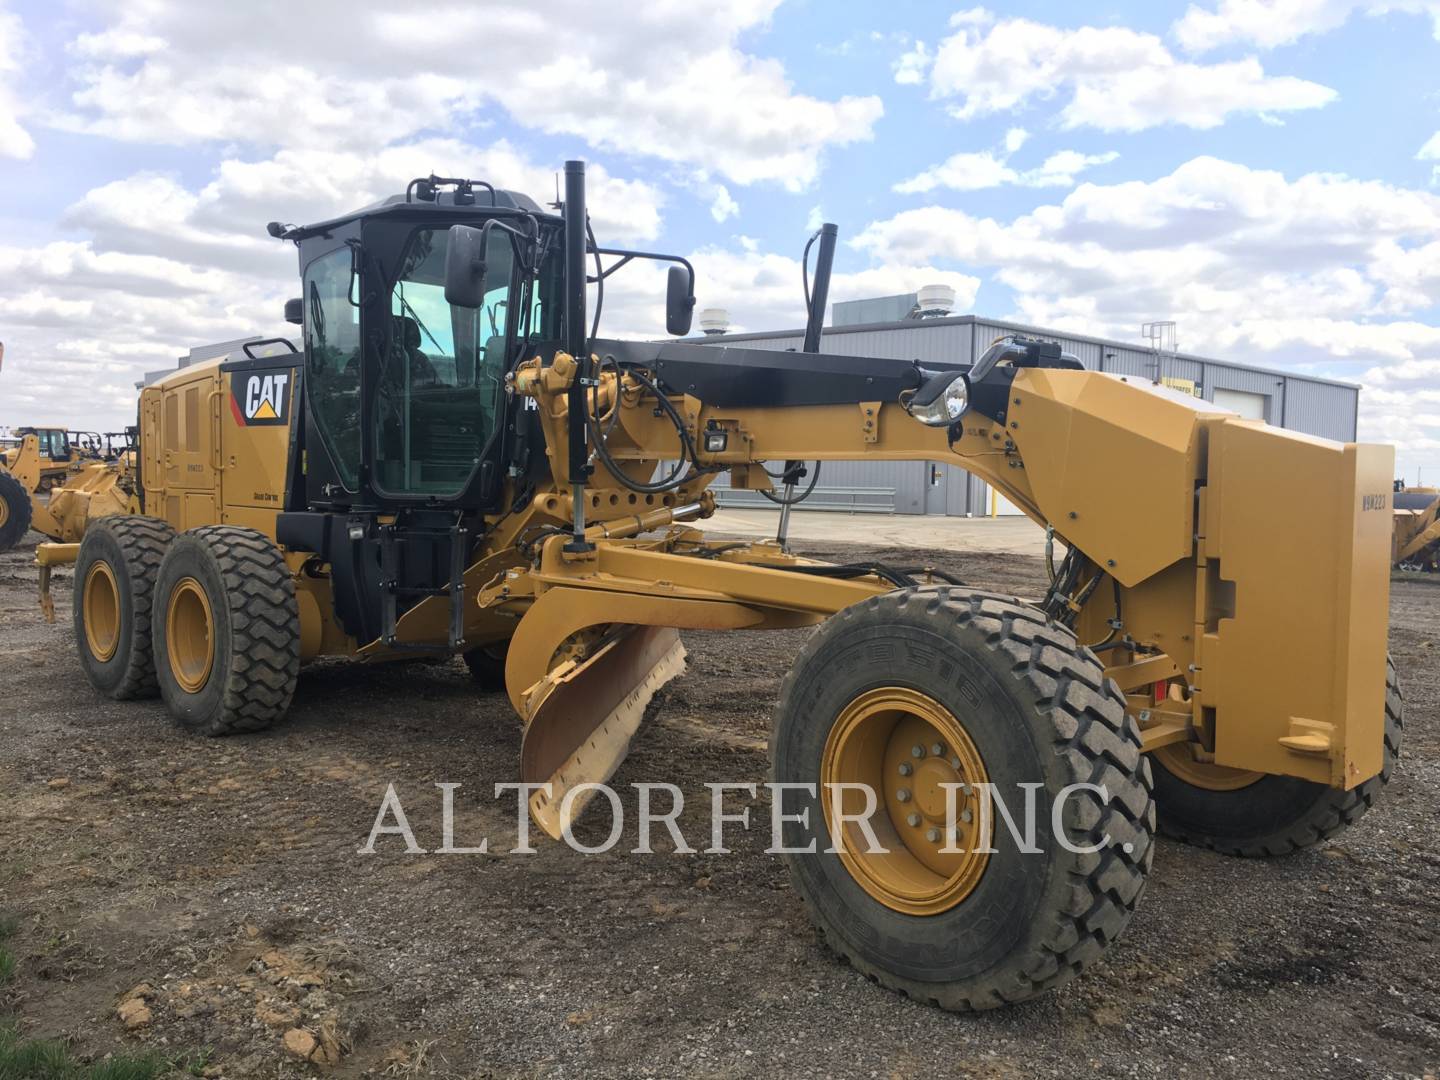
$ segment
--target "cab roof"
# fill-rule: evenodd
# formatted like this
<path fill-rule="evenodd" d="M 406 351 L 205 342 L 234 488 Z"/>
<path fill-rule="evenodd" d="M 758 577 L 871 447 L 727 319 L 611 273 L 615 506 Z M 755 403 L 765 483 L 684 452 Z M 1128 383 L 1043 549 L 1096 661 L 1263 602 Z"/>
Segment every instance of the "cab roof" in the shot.
<path fill-rule="evenodd" d="M 473 203 L 456 204 L 454 191 L 438 191 L 433 201 L 427 201 L 401 194 L 396 194 L 346 214 L 313 224 L 291 229 L 284 234 L 284 239 L 299 240 L 329 232 L 339 227 L 361 219 L 403 214 L 443 214 L 452 219 L 457 213 L 473 213 L 481 217 L 497 209 L 534 214 L 540 217 L 551 217 L 530 196 L 515 191 L 496 189 L 492 195 L 491 190 L 482 186 L 474 192 Z"/>

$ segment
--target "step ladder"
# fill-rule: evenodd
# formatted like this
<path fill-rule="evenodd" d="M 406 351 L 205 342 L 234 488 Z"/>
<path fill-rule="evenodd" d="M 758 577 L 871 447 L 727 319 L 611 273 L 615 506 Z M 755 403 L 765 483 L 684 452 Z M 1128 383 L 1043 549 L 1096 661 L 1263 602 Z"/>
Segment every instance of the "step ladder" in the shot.
<path fill-rule="evenodd" d="M 449 527 L 384 524 L 378 527 L 381 569 L 379 585 L 382 599 L 382 641 L 388 648 L 425 653 L 450 654 L 461 651 L 464 645 L 464 576 L 469 533 L 458 516 Z M 401 599 L 440 597 L 448 597 L 450 610 L 448 645 L 398 641 L 397 633 Z M 423 551 L 428 560 L 436 542 L 449 541 L 449 574 L 447 583 L 439 586 L 411 586 L 402 584 L 408 551 Z"/>

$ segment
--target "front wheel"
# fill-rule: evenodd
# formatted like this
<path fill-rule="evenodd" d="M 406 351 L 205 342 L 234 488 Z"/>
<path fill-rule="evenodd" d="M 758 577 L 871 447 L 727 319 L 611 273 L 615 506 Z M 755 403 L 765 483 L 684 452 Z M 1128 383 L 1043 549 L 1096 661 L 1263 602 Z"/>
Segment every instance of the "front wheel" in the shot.
<path fill-rule="evenodd" d="M 1092 654 L 1035 609 L 995 595 L 965 589 L 929 587 L 891 592 L 844 610 L 826 622 L 803 649 L 781 693 L 772 740 L 775 781 L 805 786 L 776 792 L 787 815 L 804 815 L 781 831 L 787 850 L 817 842 L 814 852 L 786 854 L 793 882 L 830 946 L 854 966 L 885 986 L 951 1010 L 977 1010 L 1017 1002 L 1064 983 L 1097 959 L 1128 925 L 1151 865 L 1154 821 L 1150 770 L 1121 694 Z M 879 851 L 857 823 L 836 816 L 862 812 L 866 789 L 874 793 L 873 832 Z M 952 818 L 945 787 L 958 785 Z M 1025 843 L 1004 822 L 1008 811 Z"/>

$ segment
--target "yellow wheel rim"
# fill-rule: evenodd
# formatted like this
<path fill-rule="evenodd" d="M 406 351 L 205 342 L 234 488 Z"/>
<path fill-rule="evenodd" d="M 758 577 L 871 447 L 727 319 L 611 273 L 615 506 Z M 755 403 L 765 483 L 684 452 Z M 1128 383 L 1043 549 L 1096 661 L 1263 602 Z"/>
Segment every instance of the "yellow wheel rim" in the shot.
<path fill-rule="evenodd" d="M 1213 791 L 1233 791 L 1246 787 L 1262 779 L 1265 774 L 1259 772 L 1223 766 L 1198 760 L 1196 756 L 1196 746 L 1192 743 L 1173 743 L 1158 748 L 1152 752 L 1153 757 L 1169 772 L 1179 779 L 1196 787 Z"/>
<path fill-rule="evenodd" d="M 989 837 L 980 835 L 980 793 L 972 786 L 990 782 L 977 747 L 956 717 L 928 695 L 903 687 L 882 687 L 858 695 L 839 714 L 829 734 L 822 756 L 820 795 L 828 828 L 847 870 L 870 896 L 896 911 L 913 915 L 934 915 L 950 909 L 967 897 L 979 882 L 988 861 Z M 845 815 L 862 813 L 867 803 L 864 789 L 835 787 L 840 784 L 868 786 L 879 806 L 869 821 L 884 852 L 870 852 L 868 840 L 858 823 L 847 821 L 838 834 L 834 822 L 837 797 Z M 955 832 L 947 836 L 947 790 L 943 784 L 967 785 L 955 791 Z"/>
<path fill-rule="evenodd" d="M 88 568 L 83 586 L 83 624 L 87 645 L 92 655 L 101 662 L 108 662 L 116 652 L 120 630 L 120 603 L 116 581 L 109 563 L 97 561 Z"/>
<path fill-rule="evenodd" d="M 180 687 L 188 693 L 196 693 L 205 686 L 213 667 L 214 645 L 214 622 L 210 602 L 205 590 L 196 579 L 187 577 L 180 580 L 171 593 L 166 619 L 166 637 L 168 658 L 171 671 Z"/>
<path fill-rule="evenodd" d="M 4 498 L 0 498 L 0 528 L 5 525 L 10 515 L 9 504 Z"/>

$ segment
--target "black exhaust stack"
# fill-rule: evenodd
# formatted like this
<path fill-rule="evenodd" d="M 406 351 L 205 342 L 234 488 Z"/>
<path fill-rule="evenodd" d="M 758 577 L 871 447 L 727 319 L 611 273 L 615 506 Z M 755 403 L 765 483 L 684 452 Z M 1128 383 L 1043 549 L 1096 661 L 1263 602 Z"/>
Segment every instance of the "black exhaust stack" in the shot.
<path fill-rule="evenodd" d="M 576 377 L 568 392 L 568 467 L 573 506 L 572 537 L 564 550 L 583 553 L 594 547 L 585 541 L 585 483 L 592 470 L 589 466 L 585 417 L 587 385 L 591 377 L 590 352 L 586 322 L 587 252 L 587 221 L 584 161 L 565 162 L 565 194 L 563 208 L 564 236 L 564 308 L 565 348 L 577 365 Z"/>
<path fill-rule="evenodd" d="M 818 233 L 819 246 L 816 257 L 815 277 L 807 300 L 809 307 L 802 351 L 806 353 L 819 353 L 823 323 L 828 302 L 828 295 L 838 230 L 834 223 L 823 223 Z M 776 542 L 782 550 L 788 551 L 788 527 L 792 505 L 804 499 L 795 499 L 796 486 L 806 474 L 803 461 L 787 460 L 782 474 L 783 482 Z M 815 242 L 813 236 L 802 257 L 808 264 L 809 246 Z M 820 467 L 818 459 L 814 464 L 817 480 Z"/>
<path fill-rule="evenodd" d="M 828 293 L 837 237 L 837 226 L 832 223 L 823 223 L 819 232 L 819 246 L 816 259 L 815 276 L 809 302 L 809 310 L 802 352 L 818 353 L 820 349 L 821 332 L 828 302 Z"/>

